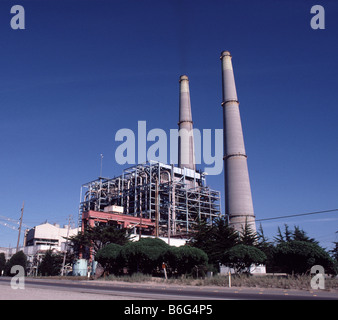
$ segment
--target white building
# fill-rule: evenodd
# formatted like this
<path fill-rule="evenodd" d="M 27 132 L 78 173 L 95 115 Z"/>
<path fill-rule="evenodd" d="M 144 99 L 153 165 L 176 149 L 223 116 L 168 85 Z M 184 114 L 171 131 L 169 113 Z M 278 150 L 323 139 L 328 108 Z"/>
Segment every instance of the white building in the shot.
<path fill-rule="evenodd" d="M 32 264 L 34 260 L 39 260 L 44 255 L 47 250 L 51 250 L 55 252 L 61 252 L 65 250 L 66 239 L 68 233 L 68 237 L 75 236 L 78 232 L 80 228 L 69 228 L 65 224 L 62 228 L 57 224 L 51 224 L 47 222 L 36 226 L 31 229 L 25 231 L 24 246 L 19 247 L 19 251 L 23 251 L 26 256 L 29 263 Z M 6 253 L 5 254 L 6 259 L 10 259 L 16 252 L 16 248 L 0 248 L 0 252 Z"/>
<path fill-rule="evenodd" d="M 47 222 L 46 223 L 38 225 L 29 230 L 26 234 L 25 241 L 25 246 L 33 246 L 44 245 L 50 247 L 50 249 L 56 249 L 59 251 L 63 250 L 61 249 L 62 243 L 66 243 L 67 234 L 68 232 L 68 237 L 75 236 L 78 232 L 79 228 L 68 229 L 68 225 L 61 227 L 57 224 L 51 224 Z"/>

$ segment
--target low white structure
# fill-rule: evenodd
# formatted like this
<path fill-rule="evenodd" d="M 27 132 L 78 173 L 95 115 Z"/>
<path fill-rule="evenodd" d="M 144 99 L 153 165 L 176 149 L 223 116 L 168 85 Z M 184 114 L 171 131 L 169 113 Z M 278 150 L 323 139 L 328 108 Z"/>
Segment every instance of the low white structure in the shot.
<path fill-rule="evenodd" d="M 266 266 L 261 264 L 259 265 L 251 265 L 250 268 L 250 273 L 253 274 L 266 274 Z M 220 268 L 220 274 L 222 275 L 226 275 L 230 272 L 231 274 L 235 274 L 235 270 L 234 269 L 224 265 L 221 265 Z"/>
<path fill-rule="evenodd" d="M 166 237 L 156 237 L 161 240 L 162 240 L 166 243 L 176 247 L 182 246 L 186 244 L 187 243 L 187 239 L 183 239 L 171 238 L 170 240 Z M 139 240 L 139 236 L 137 235 L 132 235 L 131 238 L 132 241 L 137 241 Z M 153 236 L 143 235 L 142 235 L 141 238 L 157 238 Z"/>
<path fill-rule="evenodd" d="M 77 234 L 79 230 L 78 228 L 69 228 L 65 224 L 62 228 L 57 224 L 51 224 L 47 222 L 46 223 L 38 225 L 31 229 L 26 233 L 25 246 L 31 246 L 46 245 L 51 247 L 51 249 L 61 247 L 62 243 L 66 242 L 66 238 L 68 233 L 68 237 L 73 236 Z"/>
<path fill-rule="evenodd" d="M 51 224 L 47 222 L 36 226 L 31 229 L 25 231 L 24 246 L 19 247 L 18 251 L 22 251 L 27 256 L 27 260 L 31 268 L 44 256 L 47 250 L 51 250 L 55 252 L 61 252 L 65 251 L 67 233 L 69 238 L 70 237 L 75 235 L 79 232 L 79 228 L 69 228 L 65 224 L 62 228 L 57 224 Z M 0 248 L 0 252 L 4 252 L 6 259 L 10 259 L 17 251 L 16 248 Z"/>

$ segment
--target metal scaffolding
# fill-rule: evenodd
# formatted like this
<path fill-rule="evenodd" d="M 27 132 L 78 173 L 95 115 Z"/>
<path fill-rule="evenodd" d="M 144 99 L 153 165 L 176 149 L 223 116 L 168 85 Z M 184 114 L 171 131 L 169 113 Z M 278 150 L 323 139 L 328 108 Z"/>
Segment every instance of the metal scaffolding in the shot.
<path fill-rule="evenodd" d="M 192 231 L 194 225 L 199 221 L 211 222 L 221 214 L 220 201 L 220 192 L 210 189 L 206 184 L 204 173 L 186 168 L 180 168 L 154 161 L 150 161 L 124 170 L 121 176 L 109 179 L 101 177 L 98 179 L 82 185 L 79 210 L 79 227 L 83 228 L 86 224 L 85 217 L 87 212 L 104 212 L 106 218 L 119 223 L 129 217 L 131 221 L 129 227 L 134 228 L 135 233 L 144 227 L 141 234 L 146 234 L 165 237 L 184 237 Z M 134 223 L 137 216 L 139 223 Z"/>

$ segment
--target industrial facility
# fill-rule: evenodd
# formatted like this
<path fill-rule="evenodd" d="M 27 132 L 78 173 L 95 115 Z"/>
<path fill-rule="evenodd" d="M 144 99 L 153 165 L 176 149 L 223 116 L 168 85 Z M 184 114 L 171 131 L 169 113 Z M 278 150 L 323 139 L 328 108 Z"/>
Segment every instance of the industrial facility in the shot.
<path fill-rule="evenodd" d="M 93 226 L 98 223 L 113 223 L 121 225 L 125 228 L 134 228 L 136 233 L 164 237 L 187 237 L 188 233 L 192 231 L 193 225 L 199 221 L 211 221 L 220 215 L 220 192 L 211 189 L 205 185 L 205 178 L 202 173 L 185 168 L 179 168 L 161 163 L 150 161 L 149 162 L 126 169 L 121 176 L 111 179 L 100 178 L 82 186 L 83 200 L 80 207 L 83 229 L 88 225 Z"/>
<path fill-rule="evenodd" d="M 120 228 L 131 229 L 133 234 L 142 237 L 158 237 L 173 245 L 182 245 L 188 240 L 199 222 L 205 222 L 209 224 L 222 215 L 220 191 L 211 189 L 206 183 L 206 173 L 196 169 L 192 114 L 190 98 L 189 79 L 185 74 L 179 78 L 179 105 L 178 166 L 151 160 L 133 166 L 123 170 L 121 175 L 113 178 L 100 177 L 81 186 L 81 191 L 78 221 L 78 228 L 62 227 L 45 223 L 26 231 L 23 250 L 28 256 L 31 274 L 37 272 L 38 263 L 47 250 L 65 251 L 66 239 L 71 236 L 83 231 L 87 228 L 103 224 L 115 225 Z M 220 58 L 222 67 L 223 119 L 225 214 L 230 226 L 240 232 L 246 223 L 256 232 L 255 220 L 242 127 L 230 51 L 223 51 Z M 80 252 L 80 259 L 75 263 L 73 273 L 83 275 L 87 274 L 87 259 L 93 263 L 93 254 L 84 256 Z M 0 252 L 4 252 L 9 259 L 19 249 L 0 248 Z"/>
<path fill-rule="evenodd" d="M 82 229 L 102 223 L 114 224 L 133 229 L 135 234 L 149 235 L 167 238 L 169 243 L 171 238 L 186 238 L 193 230 L 195 224 L 201 221 L 211 222 L 221 214 L 220 197 L 220 192 L 209 188 L 206 184 L 205 173 L 196 170 L 194 152 L 194 143 L 192 134 L 192 120 L 188 77 L 184 75 L 180 77 L 179 129 L 182 130 L 178 142 L 178 167 L 150 160 L 145 163 L 139 164 L 124 170 L 121 176 L 110 179 L 100 177 L 96 180 L 82 185 L 81 190 L 81 200 L 79 214 L 79 225 Z"/>
<path fill-rule="evenodd" d="M 133 229 L 135 234 L 162 237 L 166 237 L 170 243 L 170 238 L 187 238 L 199 221 L 210 223 L 221 214 L 221 201 L 220 192 L 207 187 L 205 173 L 196 170 L 194 150 L 193 125 L 190 98 L 189 81 L 188 76 L 184 75 L 179 78 L 179 117 L 178 166 L 170 165 L 149 160 L 148 162 L 136 165 L 123 171 L 121 175 L 110 179 L 101 177 L 96 180 L 83 184 L 81 188 L 81 197 L 79 209 L 79 227 L 83 230 L 88 226 L 93 226 L 104 223 L 114 224 L 126 228 Z M 224 51 L 221 56 L 222 64 L 223 95 L 224 151 L 225 185 L 226 208 L 225 213 L 234 229 L 240 231 L 246 222 L 255 230 L 255 222 L 243 135 L 239 113 L 239 109 L 230 52 Z"/>

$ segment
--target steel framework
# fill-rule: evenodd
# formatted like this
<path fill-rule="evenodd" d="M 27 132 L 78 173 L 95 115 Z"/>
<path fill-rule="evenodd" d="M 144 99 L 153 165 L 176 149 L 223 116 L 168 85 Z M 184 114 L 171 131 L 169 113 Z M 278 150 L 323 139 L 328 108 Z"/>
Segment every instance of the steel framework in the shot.
<path fill-rule="evenodd" d="M 180 168 L 154 161 L 150 161 L 123 170 L 122 175 L 114 178 L 101 178 L 82 185 L 81 190 L 79 212 L 79 227 L 83 228 L 88 224 L 91 217 L 95 220 L 95 212 L 102 214 L 96 214 L 97 219 L 90 224 L 111 221 L 119 224 L 123 223 L 124 227 L 133 228 L 135 233 L 140 231 L 144 234 L 166 237 L 184 237 L 192 231 L 194 225 L 199 221 L 211 222 L 221 214 L 220 201 L 220 192 L 211 189 L 206 185 L 205 173 L 185 168 Z"/>

